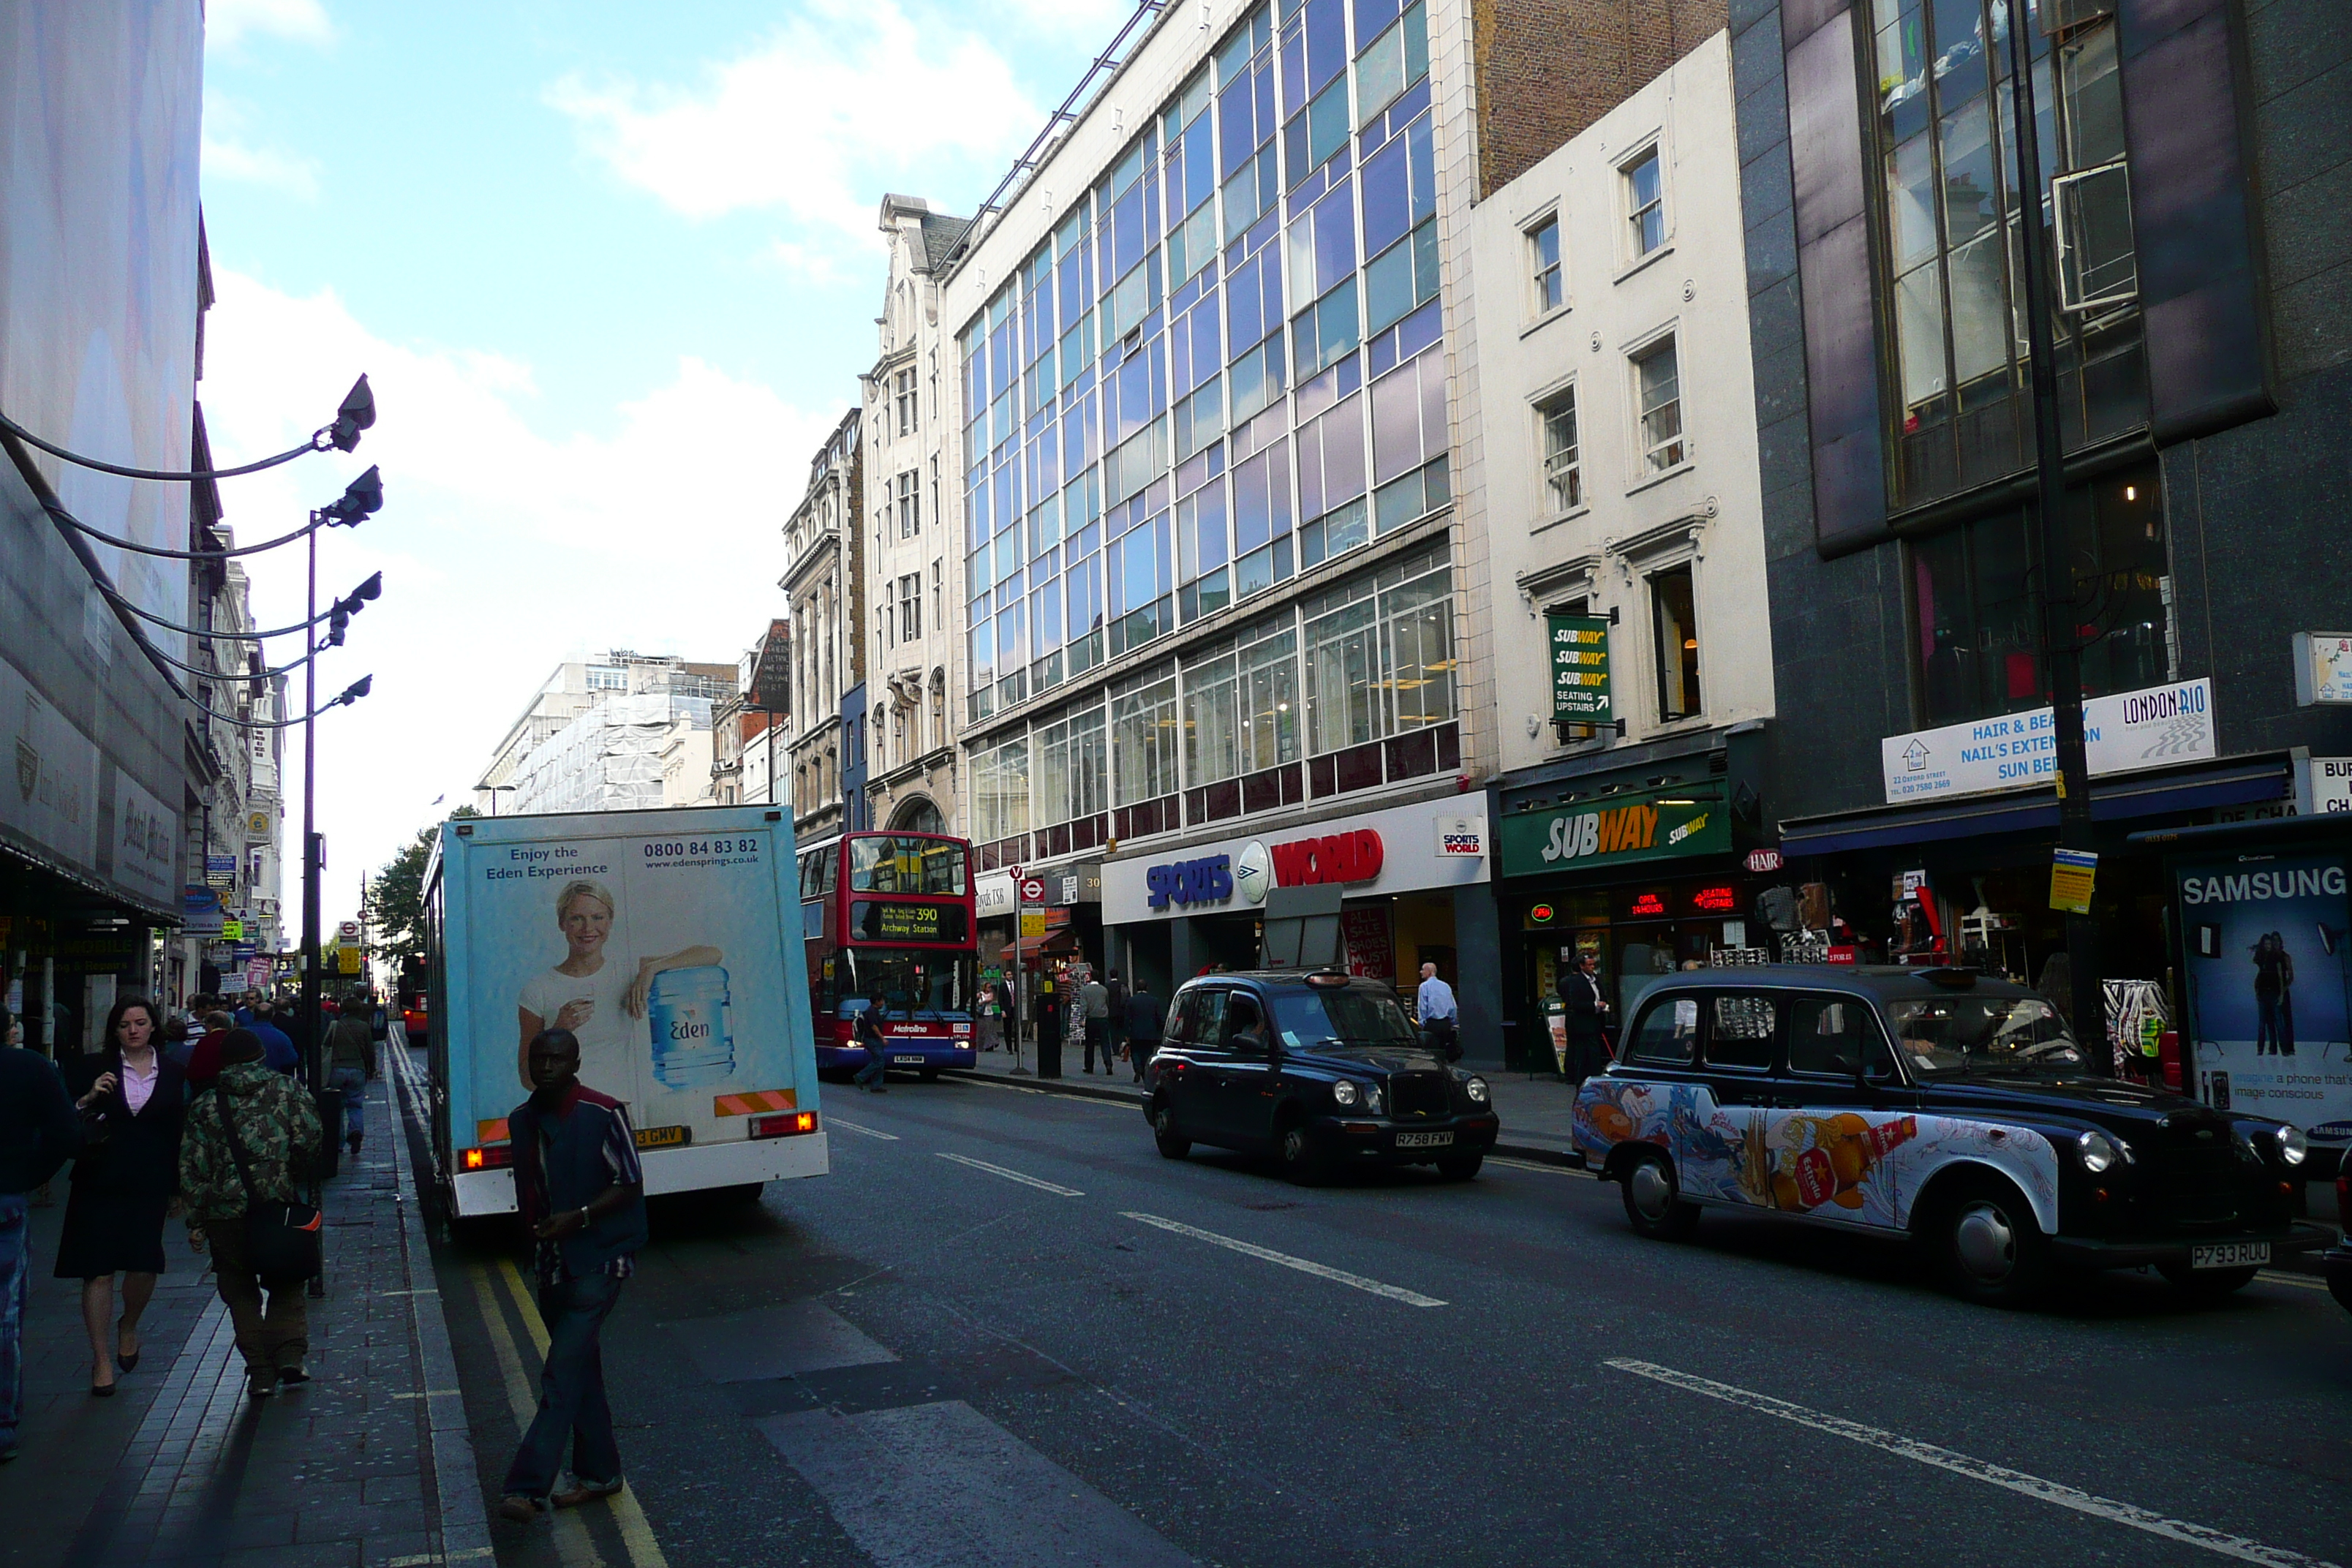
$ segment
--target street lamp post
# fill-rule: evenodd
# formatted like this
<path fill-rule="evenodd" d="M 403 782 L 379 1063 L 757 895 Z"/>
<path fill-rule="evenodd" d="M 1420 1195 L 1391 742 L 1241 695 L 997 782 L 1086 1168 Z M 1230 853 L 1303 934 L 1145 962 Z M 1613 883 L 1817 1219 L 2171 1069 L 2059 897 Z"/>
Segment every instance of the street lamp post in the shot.
<path fill-rule="evenodd" d="M 2055 353 L 2051 248 L 2041 214 L 2044 197 L 2028 31 L 2038 24 L 2029 0 L 2010 0 L 2006 7 L 2016 184 L 2021 207 L 2021 266 L 2026 314 L 2036 463 L 2037 546 L 2042 583 L 2043 648 L 2052 701 L 2060 811 L 2059 848 L 2094 853 L 2095 842 L 2088 776 L 2075 596 L 2069 547 Z M 2095 922 L 2089 914 L 2069 912 L 2063 917 L 2071 989 L 2068 1011 L 2078 1036 L 2092 1043 L 2098 1071 L 2113 1072 L 2113 1052 L 2106 1039 Z"/>

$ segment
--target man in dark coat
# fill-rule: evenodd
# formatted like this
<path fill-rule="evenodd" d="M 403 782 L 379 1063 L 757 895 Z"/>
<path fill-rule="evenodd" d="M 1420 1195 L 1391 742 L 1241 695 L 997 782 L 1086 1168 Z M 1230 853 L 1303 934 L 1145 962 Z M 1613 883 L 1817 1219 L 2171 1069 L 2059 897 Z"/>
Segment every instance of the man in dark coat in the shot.
<path fill-rule="evenodd" d="M 1606 1068 L 1609 1058 L 1602 1027 L 1610 1007 L 1596 971 L 1594 955 L 1580 952 L 1572 969 L 1561 977 L 1558 986 L 1566 1012 L 1567 1056 L 1565 1073 L 1570 1082 L 1577 1085 Z"/>
<path fill-rule="evenodd" d="M 21 1046 L 14 1016 L 0 1008 L 0 1464 L 15 1458 L 18 1450 L 16 1433 L 22 1412 L 22 1326 L 30 1278 L 28 1194 L 51 1177 L 80 1142 L 80 1124 L 53 1063 Z"/>
<path fill-rule="evenodd" d="M 1160 1044 L 1164 1019 L 1164 1006 L 1151 992 L 1147 980 L 1139 976 L 1133 990 L 1126 998 L 1123 1021 L 1129 1046 L 1134 1082 L 1144 1082 L 1147 1067 Z"/>
<path fill-rule="evenodd" d="M 529 1044 L 528 1059 L 535 1090 L 509 1118 L 519 1213 L 534 1241 L 540 1310 L 549 1335 L 539 1407 L 505 1478 L 499 1511 L 506 1519 L 528 1522 L 546 1507 L 569 1508 L 619 1492 L 624 1483 L 601 1363 L 601 1331 L 648 1234 L 642 1175 L 625 1106 L 579 1082 L 580 1044 L 569 1029 L 542 1029 Z M 558 1477 L 567 1440 L 572 1449 L 572 1471 Z"/>

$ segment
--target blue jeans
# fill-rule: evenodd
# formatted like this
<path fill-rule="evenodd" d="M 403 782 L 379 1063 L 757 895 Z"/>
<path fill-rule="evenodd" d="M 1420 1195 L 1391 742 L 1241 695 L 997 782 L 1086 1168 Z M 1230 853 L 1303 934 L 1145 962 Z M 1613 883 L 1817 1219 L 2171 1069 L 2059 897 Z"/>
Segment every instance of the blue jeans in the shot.
<path fill-rule="evenodd" d="M 604 1486 L 622 1479 L 601 1362 L 600 1334 L 604 1321 L 616 1302 L 622 1281 L 601 1273 L 540 1288 L 538 1305 L 549 1336 L 538 1409 L 506 1476 L 502 1494 L 543 1499 L 552 1490 L 560 1473 L 567 1437 L 572 1448 L 572 1472 L 582 1481 Z"/>
<path fill-rule="evenodd" d="M 364 1100 L 367 1079 L 362 1068 L 338 1068 L 331 1073 L 330 1086 L 343 1093 L 343 1135 L 357 1136 L 364 1133 Z"/>
<path fill-rule="evenodd" d="M 23 1405 L 22 1330 L 30 1275 L 28 1204 L 23 1194 L 0 1194 L 0 1450 L 14 1447 Z"/>
<path fill-rule="evenodd" d="M 883 1082 L 887 1072 L 887 1048 L 884 1043 L 877 1042 L 866 1045 L 869 1060 L 856 1075 L 854 1081 L 859 1087 Z"/>

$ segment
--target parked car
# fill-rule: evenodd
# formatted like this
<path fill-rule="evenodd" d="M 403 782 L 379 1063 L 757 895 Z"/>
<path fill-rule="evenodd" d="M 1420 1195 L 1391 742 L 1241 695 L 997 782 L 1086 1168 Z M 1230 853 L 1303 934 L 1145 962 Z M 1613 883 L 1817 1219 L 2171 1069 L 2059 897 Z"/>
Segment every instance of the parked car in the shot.
<path fill-rule="evenodd" d="M 2326 1233 L 2294 1218 L 2307 1141 L 2293 1125 L 2230 1112 L 2095 1072 L 2058 1014 L 2042 996 L 1967 970 L 1773 966 L 1681 973 L 1644 992 L 1617 1063 L 1582 1086 L 1574 1112 L 1574 1141 L 1603 1178 L 1621 1183 L 1628 1220 L 1647 1237 L 1686 1237 L 1706 1207 L 1762 1213 L 1919 1242 L 1958 1293 L 1982 1302 L 2021 1303 L 2039 1293 L 2053 1267 L 2154 1267 L 2178 1288 L 2208 1298 L 2240 1289 L 2279 1254 L 2326 1246 Z"/>
<path fill-rule="evenodd" d="M 1172 998 L 1145 1110 L 1161 1154 L 1182 1159 L 1195 1142 L 1274 1155 L 1292 1178 L 1310 1183 L 1344 1169 L 1426 1163 L 1454 1181 L 1474 1178 L 1500 1129 L 1488 1085 L 1426 1047 L 1389 986 L 1334 971 L 1221 973 L 1187 982 Z"/>

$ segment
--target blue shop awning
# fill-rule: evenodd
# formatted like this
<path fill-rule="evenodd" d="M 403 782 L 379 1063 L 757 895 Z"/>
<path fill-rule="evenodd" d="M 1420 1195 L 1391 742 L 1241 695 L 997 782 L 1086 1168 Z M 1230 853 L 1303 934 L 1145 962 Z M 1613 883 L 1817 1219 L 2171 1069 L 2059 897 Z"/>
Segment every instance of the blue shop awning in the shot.
<path fill-rule="evenodd" d="M 1818 855 L 1990 835 L 2056 831 L 2060 816 L 2054 789 L 2040 788 L 2011 794 L 1789 819 L 1781 824 L 1781 850 L 1789 856 Z M 2285 753 L 2269 753 L 2179 768 L 2139 773 L 2093 782 L 2092 809 L 2095 821 L 2127 820 L 2207 808 L 2275 801 L 2292 795 L 2291 761 Z"/>

